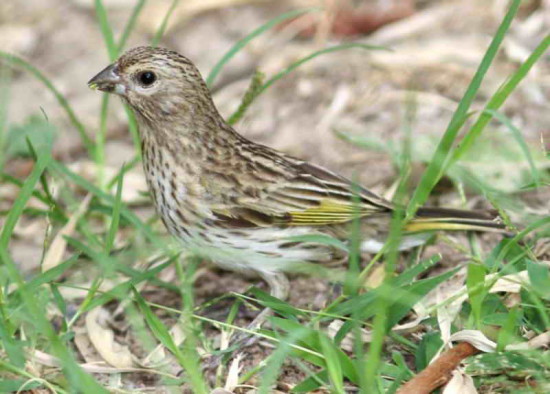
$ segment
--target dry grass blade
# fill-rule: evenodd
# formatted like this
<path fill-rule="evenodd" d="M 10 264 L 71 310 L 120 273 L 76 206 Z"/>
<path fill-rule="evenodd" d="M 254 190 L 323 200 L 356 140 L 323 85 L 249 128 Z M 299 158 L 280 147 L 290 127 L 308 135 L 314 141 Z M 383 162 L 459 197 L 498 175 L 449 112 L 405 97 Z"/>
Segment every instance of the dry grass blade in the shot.
<path fill-rule="evenodd" d="M 240 373 L 242 369 L 241 362 L 243 357 L 243 353 L 239 353 L 231 362 L 227 376 L 225 385 L 224 389 L 232 393 L 239 385 L 239 381 Z"/>

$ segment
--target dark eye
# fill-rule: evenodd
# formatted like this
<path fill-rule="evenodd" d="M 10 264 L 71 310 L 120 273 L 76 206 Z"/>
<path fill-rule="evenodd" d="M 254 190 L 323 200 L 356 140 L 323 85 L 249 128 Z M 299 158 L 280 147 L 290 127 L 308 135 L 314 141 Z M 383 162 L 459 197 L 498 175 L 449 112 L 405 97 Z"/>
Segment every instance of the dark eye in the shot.
<path fill-rule="evenodd" d="M 156 80 L 157 78 L 156 74 L 150 71 L 143 71 L 145 72 L 141 72 L 138 76 L 138 79 L 141 85 L 145 86 L 149 86 L 153 84 Z"/>

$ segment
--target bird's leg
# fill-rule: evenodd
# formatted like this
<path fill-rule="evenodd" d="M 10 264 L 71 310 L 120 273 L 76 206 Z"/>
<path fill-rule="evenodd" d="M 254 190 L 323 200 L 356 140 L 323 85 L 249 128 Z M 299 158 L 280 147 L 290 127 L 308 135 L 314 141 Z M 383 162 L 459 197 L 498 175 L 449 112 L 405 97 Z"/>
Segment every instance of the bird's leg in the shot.
<path fill-rule="evenodd" d="M 290 287 L 288 279 L 284 273 L 273 273 L 259 272 L 260 277 L 267 283 L 270 289 L 270 295 L 282 300 L 286 300 L 288 296 Z M 244 347 L 250 346 L 257 341 L 258 337 L 246 332 L 244 332 L 237 335 L 235 339 L 231 341 L 230 347 L 237 345 Z M 258 330 L 266 320 L 273 312 L 270 308 L 264 308 L 253 320 L 247 327 L 247 330 Z"/>
<path fill-rule="evenodd" d="M 264 308 L 253 320 L 247 327 L 247 332 L 241 332 L 234 337 L 230 342 L 228 348 L 232 348 L 239 349 L 253 345 L 258 339 L 258 337 L 248 332 L 256 330 L 261 327 L 261 326 L 272 313 L 273 311 L 268 308 Z M 281 273 L 272 273 L 258 272 L 258 274 L 268 285 L 270 289 L 270 294 L 274 297 L 284 300 L 288 297 L 290 286 L 289 282 L 285 274 Z M 219 355 L 211 357 L 206 364 L 206 369 L 212 369 L 217 368 L 223 356 Z"/>
<path fill-rule="evenodd" d="M 284 273 L 259 273 L 262 278 L 268 285 L 270 289 L 270 295 L 277 298 L 285 301 L 288 297 L 290 286 L 288 279 Z M 251 330 L 255 330 L 259 328 L 272 313 L 273 311 L 268 308 L 264 308 L 254 319 L 248 326 L 247 328 Z"/>

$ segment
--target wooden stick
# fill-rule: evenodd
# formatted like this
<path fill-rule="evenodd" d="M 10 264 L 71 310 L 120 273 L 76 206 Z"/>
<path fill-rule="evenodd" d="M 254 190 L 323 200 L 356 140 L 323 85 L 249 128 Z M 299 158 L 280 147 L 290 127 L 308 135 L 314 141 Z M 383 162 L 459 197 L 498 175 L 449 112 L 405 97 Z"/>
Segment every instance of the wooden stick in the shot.
<path fill-rule="evenodd" d="M 398 390 L 397 394 L 428 394 L 437 388 L 447 383 L 450 379 L 452 375 L 452 371 L 455 370 L 462 360 L 476 354 L 480 351 L 467 342 L 462 342 L 441 354 L 438 358 Z"/>

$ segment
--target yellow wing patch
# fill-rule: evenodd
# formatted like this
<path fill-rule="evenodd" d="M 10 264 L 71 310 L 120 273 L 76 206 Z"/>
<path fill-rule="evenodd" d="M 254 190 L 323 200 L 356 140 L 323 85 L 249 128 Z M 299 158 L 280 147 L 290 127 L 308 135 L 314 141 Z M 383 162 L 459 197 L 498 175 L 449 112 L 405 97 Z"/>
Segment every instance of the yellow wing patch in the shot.
<path fill-rule="evenodd" d="M 355 218 L 365 216 L 375 211 L 375 209 L 365 207 L 364 205 L 355 204 L 351 202 L 348 204 L 328 199 L 326 200 L 322 200 L 319 205 L 305 210 L 288 212 L 291 218 L 289 225 L 301 226 L 302 225 L 326 225 L 344 223 L 352 220 Z"/>

